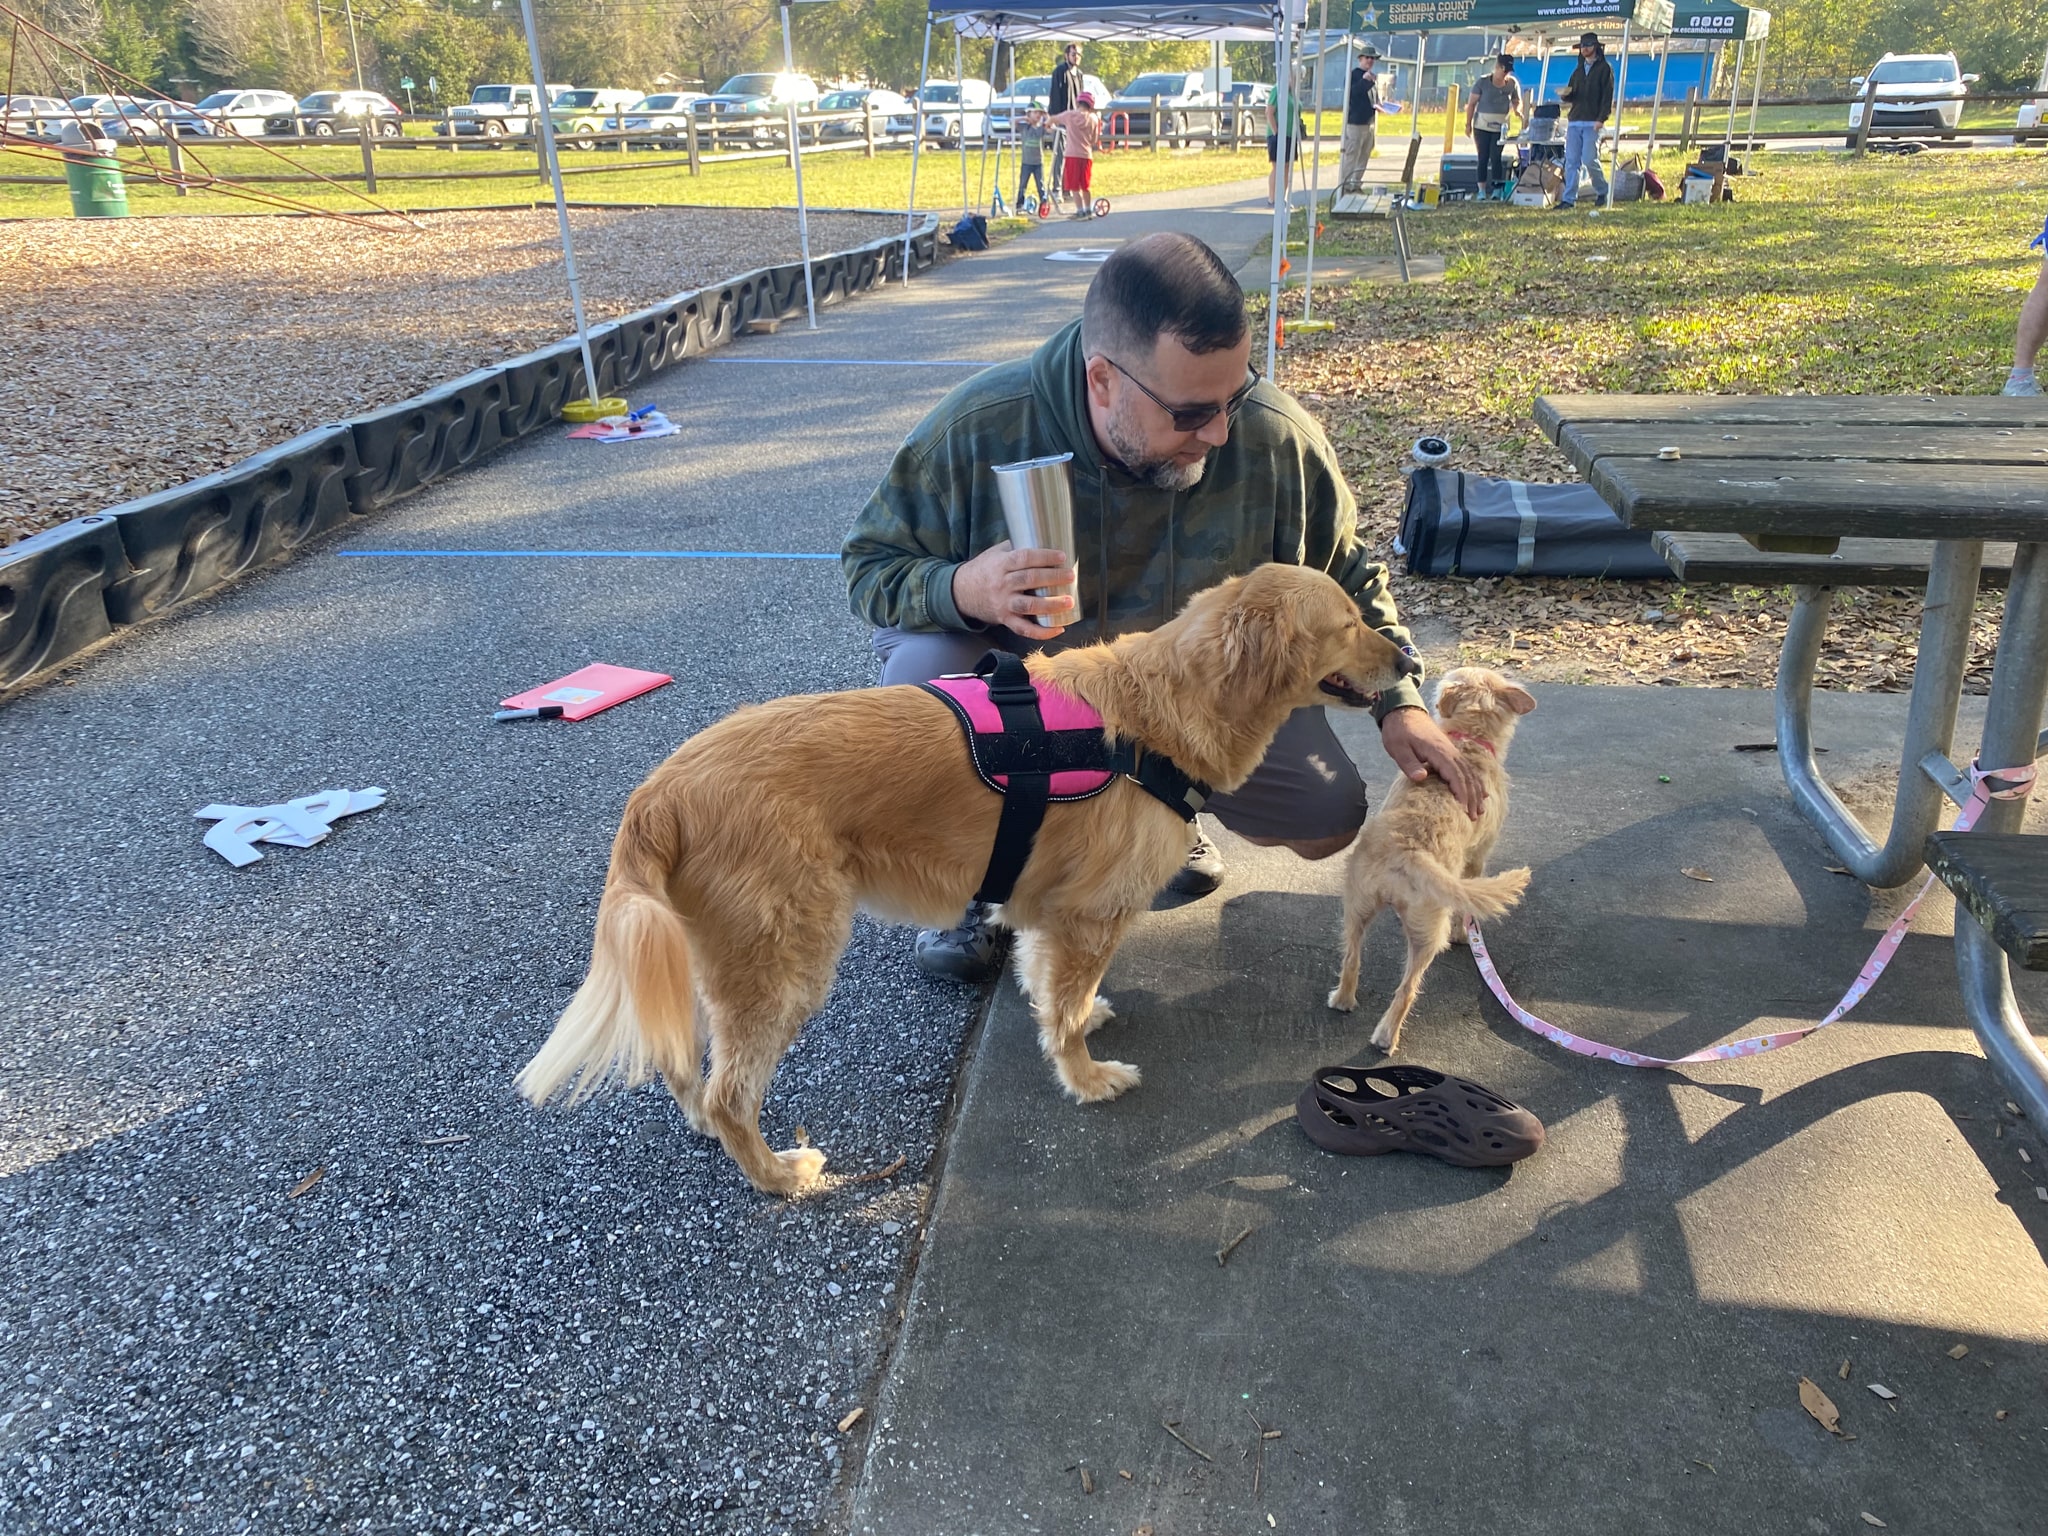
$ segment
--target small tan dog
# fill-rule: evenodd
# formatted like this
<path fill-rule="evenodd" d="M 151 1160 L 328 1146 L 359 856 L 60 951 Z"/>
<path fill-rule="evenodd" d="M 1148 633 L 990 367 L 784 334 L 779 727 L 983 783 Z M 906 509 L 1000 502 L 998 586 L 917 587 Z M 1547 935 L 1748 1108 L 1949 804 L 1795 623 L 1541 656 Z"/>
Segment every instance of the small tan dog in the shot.
<path fill-rule="evenodd" d="M 695 1129 L 716 1136 L 757 1189 L 787 1195 L 813 1180 L 826 1160 L 817 1148 L 771 1151 L 757 1123 L 776 1064 L 826 998 L 857 907 L 890 921 L 939 927 L 957 920 L 987 868 L 1003 800 L 982 785 L 950 706 L 921 687 L 898 686 L 780 700 L 740 710 L 686 742 L 631 795 L 615 840 L 587 978 L 517 1085 L 537 1105 L 572 1083 L 571 1102 L 612 1080 L 635 1083 L 658 1071 Z M 1294 709 L 1333 703 L 1359 708 L 1420 666 L 1364 623 L 1354 600 L 1327 573 L 1272 563 L 1200 593 L 1159 630 L 1027 660 L 1030 672 L 1093 705 L 1110 736 L 1136 742 L 1221 791 L 1244 783 Z M 1029 860 L 1000 915 L 1018 935 L 1017 972 L 1033 1003 L 1043 1048 L 1068 1095 L 1083 1102 L 1112 1098 L 1140 1081 L 1136 1067 L 1090 1057 L 1085 1036 L 1112 1015 L 1096 990 L 1125 932 L 1188 855 L 1189 823 L 1127 777 L 1091 798 L 1049 806 Z"/>
<path fill-rule="evenodd" d="M 1447 947 L 1466 916 L 1495 918 L 1515 906 L 1532 876 L 1526 867 L 1487 877 L 1482 872 L 1507 816 L 1509 782 L 1503 761 L 1519 718 L 1536 709 L 1535 699 L 1521 687 L 1485 668 L 1463 667 L 1446 674 L 1437 689 L 1436 714 L 1486 789 L 1485 809 L 1477 822 L 1468 817 L 1441 779 L 1396 781 L 1379 812 L 1364 827 L 1349 856 L 1344 904 L 1344 950 L 1340 979 L 1327 1000 L 1331 1008 L 1348 1012 L 1355 1008 L 1361 946 L 1366 929 L 1386 905 L 1395 908 L 1407 940 L 1407 964 L 1400 984 L 1370 1040 L 1373 1045 L 1391 1054 L 1429 966 Z"/>

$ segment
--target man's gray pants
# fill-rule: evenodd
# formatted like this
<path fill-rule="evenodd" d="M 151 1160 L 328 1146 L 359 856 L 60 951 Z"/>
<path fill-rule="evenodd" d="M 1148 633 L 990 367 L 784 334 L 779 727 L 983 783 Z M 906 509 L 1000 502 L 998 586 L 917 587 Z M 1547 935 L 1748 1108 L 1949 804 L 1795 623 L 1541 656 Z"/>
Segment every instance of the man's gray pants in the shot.
<path fill-rule="evenodd" d="M 1214 794 L 1204 808 L 1233 833 L 1250 838 L 1307 841 L 1355 835 L 1367 816 L 1367 791 L 1357 768 L 1337 739 L 1321 706 L 1295 711 L 1283 725 L 1262 763 L 1236 791 Z M 1024 656 L 1040 647 L 1008 630 L 915 632 L 889 627 L 876 630 L 872 644 L 882 663 L 882 686 L 923 683 L 942 675 L 969 673 L 985 653 L 996 647 Z"/>

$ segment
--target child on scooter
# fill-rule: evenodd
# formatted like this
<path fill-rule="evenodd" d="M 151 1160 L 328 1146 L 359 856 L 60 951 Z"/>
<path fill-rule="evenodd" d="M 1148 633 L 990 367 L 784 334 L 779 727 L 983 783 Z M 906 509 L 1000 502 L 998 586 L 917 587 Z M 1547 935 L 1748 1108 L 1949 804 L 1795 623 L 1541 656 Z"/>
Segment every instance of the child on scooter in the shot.
<path fill-rule="evenodd" d="M 1076 98 L 1076 106 L 1068 111 L 1048 115 L 1046 122 L 1064 131 L 1066 136 L 1061 189 L 1074 208 L 1070 218 L 1092 219 L 1092 165 L 1101 137 L 1101 119 L 1091 93 L 1083 91 Z"/>

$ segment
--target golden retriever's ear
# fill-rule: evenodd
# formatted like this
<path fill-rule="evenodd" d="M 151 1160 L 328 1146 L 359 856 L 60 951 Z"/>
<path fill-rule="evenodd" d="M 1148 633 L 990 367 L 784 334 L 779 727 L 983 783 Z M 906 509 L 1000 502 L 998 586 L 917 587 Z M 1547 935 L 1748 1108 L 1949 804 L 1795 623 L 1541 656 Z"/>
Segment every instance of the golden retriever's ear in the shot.
<path fill-rule="evenodd" d="M 1503 681 L 1501 686 L 1495 690 L 1498 697 L 1519 717 L 1534 711 L 1537 707 L 1535 698 L 1519 685 Z"/>
<path fill-rule="evenodd" d="M 1301 675 L 1314 664 L 1307 653 L 1314 638 L 1302 624 L 1292 602 L 1242 590 L 1219 618 L 1218 639 L 1226 686 L 1263 695 L 1279 692 L 1307 680 Z"/>

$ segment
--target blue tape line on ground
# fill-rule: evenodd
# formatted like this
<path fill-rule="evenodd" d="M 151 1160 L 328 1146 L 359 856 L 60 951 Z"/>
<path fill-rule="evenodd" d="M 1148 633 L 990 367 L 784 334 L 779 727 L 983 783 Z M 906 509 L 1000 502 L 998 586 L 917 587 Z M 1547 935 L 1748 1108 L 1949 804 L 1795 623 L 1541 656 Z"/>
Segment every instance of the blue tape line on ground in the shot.
<path fill-rule="evenodd" d="M 518 558 L 721 559 L 786 560 L 839 560 L 841 556 L 835 553 L 698 550 L 687 551 L 639 550 L 459 550 L 437 549 L 344 549 L 333 552 L 340 556 L 357 557 Z"/>
<path fill-rule="evenodd" d="M 717 357 L 705 361 L 721 365 L 808 365 L 906 367 L 984 368 L 994 366 L 992 362 L 977 360 L 924 360 L 785 357 Z"/>

